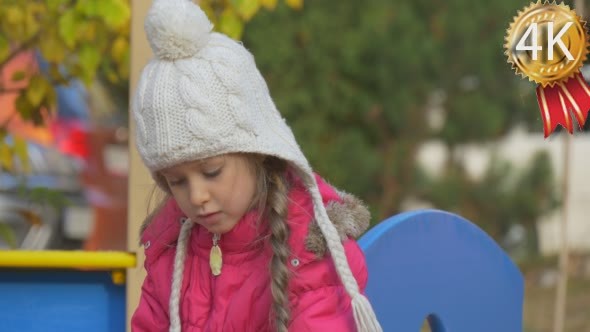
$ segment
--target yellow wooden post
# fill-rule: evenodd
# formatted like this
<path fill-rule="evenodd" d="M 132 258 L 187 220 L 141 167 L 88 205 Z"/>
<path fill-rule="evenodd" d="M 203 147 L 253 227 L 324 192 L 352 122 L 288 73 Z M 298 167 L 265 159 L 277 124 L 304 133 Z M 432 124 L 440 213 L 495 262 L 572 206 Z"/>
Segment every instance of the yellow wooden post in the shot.
<path fill-rule="evenodd" d="M 138 304 L 141 287 L 145 274 L 143 267 L 144 258 L 143 249 L 139 247 L 139 238 L 138 233 L 141 224 L 146 215 L 147 209 L 148 194 L 151 190 L 153 183 L 148 171 L 143 165 L 135 147 L 133 121 L 130 121 L 130 130 L 129 151 L 130 155 L 128 211 L 128 250 L 137 253 L 137 268 L 129 268 L 127 272 L 127 331 L 130 331 L 130 318 Z M 132 13 L 131 22 L 131 45 L 130 53 L 131 57 L 130 70 L 130 92 L 132 96 L 138 81 L 141 70 L 147 63 L 152 54 L 143 27 L 145 17 L 152 1 L 140 0 L 131 0 Z"/>

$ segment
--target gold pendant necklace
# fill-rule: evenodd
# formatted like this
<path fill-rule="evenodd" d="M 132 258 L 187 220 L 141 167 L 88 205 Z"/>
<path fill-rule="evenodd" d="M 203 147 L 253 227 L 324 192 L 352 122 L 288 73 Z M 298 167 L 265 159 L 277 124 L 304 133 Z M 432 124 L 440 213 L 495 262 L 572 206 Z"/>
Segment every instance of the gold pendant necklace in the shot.
<path fill-rule="evenodd" d="M 221 250 L 218 245 L 218 242 L 220 238 L 220 234 L 214 234 L 213 237 L 213 247 L 211 248 L 210 257 L 210 267 L 213 275 L 218 277 L 221 273 L 222 264 L 223 264 L 222 258 L 222 254 Z"/>

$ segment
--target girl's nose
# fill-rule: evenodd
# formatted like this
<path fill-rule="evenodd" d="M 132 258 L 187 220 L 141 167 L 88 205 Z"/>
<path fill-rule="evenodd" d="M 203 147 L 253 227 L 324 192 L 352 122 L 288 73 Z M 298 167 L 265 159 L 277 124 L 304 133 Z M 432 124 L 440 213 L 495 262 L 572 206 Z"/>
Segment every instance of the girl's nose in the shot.
<path fill-rule="evenodd" d="M 193 183 L 195 184 L 191 184 L 190 195 L 190 201 L 193 205 L 198 206 L 202 206 L 210 200 L 210 194 L 206 186 L 205 186 L 201 184 Z"/>

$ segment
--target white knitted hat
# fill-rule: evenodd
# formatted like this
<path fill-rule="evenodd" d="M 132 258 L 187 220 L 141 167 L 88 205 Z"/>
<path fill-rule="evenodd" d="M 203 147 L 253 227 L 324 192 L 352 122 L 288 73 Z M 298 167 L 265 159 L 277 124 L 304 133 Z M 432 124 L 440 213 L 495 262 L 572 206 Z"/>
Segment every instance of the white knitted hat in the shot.
<path fill-rule="evenodd" d="M 314 205 L 315 218 L 326 240 L 341 280 L 351 298 L 358 331 L 382 331 L 368 301 L 359 291 L 358 285 L 350 270 L 339 235 L 327 216 L 318 187 L 309 164 L 297 143 L 291 130 L 274 105 L 265 82 L 258 70 L 253 57 L 241 44 L 220 33 L 212 32 L 212 25 L 202 10 L 190 0 L 155 0 L 145 20 L 145 30 L 155 56 L 143 70 L 133 100 L 132 109 L 136 126 L 136 144 L 141 157 L 159 185 L 166 189 L 165 184 L 156 176 L 156 172 L 173 165 L 224 154 L 237 152 L 256 153 L 275 156 L 291 163 L 310 192 Z M 171 331 L 180 331 L 178 315 L 178 298 L 173 299 L 180 289 L 180 280 L 174 280 L 171 299 Z M 177 263 L 182 271 L 184 251 L 179 240 Z M 179 239 L 184 238 L 191 227 L 183 227 Z M 183 278 L 181 273 L 175 273 L 174 279 Z"/>

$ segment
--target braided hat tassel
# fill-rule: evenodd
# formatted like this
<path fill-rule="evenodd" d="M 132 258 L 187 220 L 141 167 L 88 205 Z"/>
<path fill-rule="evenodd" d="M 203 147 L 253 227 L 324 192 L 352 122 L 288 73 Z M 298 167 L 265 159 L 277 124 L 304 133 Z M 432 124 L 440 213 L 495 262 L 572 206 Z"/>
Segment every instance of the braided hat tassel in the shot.
<path fill-rule="evenodd" d="M 308 186 L 313 202 L 316 220 L 326 240 L 328 247 L 333 259 L 338 274 L 347 292 L 351 298 L 354 316 L 358 332 L 381 332 L 382 329 L 379 323 L 370 303 L 366 297 L 360 293 L 358 284 L 352 273 L 342 245 L 340 237 L 333 223 L 330 221 L 324 206 L 315 178 L 311 175 L 312 182 Z"/>

